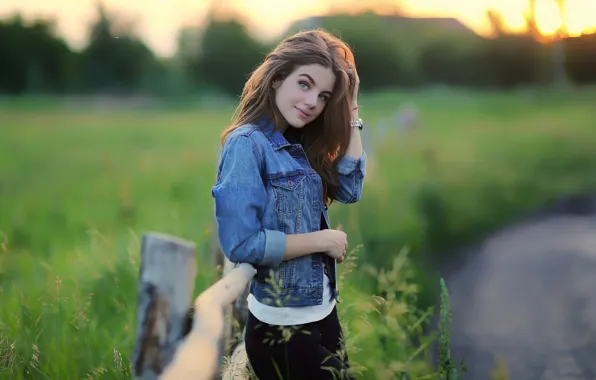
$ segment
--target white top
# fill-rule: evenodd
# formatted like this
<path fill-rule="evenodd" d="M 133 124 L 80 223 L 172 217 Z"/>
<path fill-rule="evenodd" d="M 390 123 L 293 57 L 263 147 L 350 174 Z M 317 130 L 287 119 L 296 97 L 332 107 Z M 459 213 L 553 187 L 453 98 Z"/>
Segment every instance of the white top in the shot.
<path fill-rule="evenodd" d="M 248 303 L 248 308 L 255 317 L 262 322 L 274 325 L 284 326 L 305 324 L 321 320 L 328 316 L 332 311 L 335 306 L 336 302 L 332 297 L 330 281 L 326 273 L 323 277 L 324 292 L 322 304 L 320 305 L 297 307 L 276 307 L 266 305 L 257 301 L 255 297 L 250 293 L 247 299 Z"/>

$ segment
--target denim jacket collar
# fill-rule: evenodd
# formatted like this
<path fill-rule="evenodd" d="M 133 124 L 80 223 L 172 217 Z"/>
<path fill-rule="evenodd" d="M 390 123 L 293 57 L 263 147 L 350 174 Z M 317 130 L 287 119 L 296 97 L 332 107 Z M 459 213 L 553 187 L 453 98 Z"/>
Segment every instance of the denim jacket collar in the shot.
<path fill-rule="evenodd" d="M 292 145 L 281 132 L 275 126 L 274 122 L 269 119 L 268 117 L 263 117 L 256 123 L 262 130 L 269 140 L 275 151 Z"/>

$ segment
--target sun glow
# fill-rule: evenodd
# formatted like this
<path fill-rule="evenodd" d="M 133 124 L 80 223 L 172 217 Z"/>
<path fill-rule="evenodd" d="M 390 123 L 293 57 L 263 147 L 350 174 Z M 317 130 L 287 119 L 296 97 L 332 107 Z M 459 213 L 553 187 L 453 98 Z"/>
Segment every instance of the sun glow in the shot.
<path fill-rule="evenodd" d="M 257 34 L 263 37 L 274 37 L 283 31 L 289 24 L 297 19 L 326 13 L 338 9 L 355 11 L 362 7 L 371 8 L 381 13 L 394 13 L 398 10 L 412 17 L 454 17 L 479 34 L 490 34 L 491 26 L 486 13 L 491 9 L 502 15 L 505 28 L 513 32 L 525 31 L 530 0 L 367 0 L 308 0 L 281 2 L 270 0 L 226 0 L 220 2 L 246 18 Z M 178 30 L 184 25 L 201 23 L 204 18 L 206 9 L 214 0 L 128 0 L 124 2 L 115 0 L 103 0 L 104 4 L 137 20 L 139 32 L 158 53 L 168 55 L 174 53 Z M 0 0 L 0 19 L 18 11 L 29 17 L 42 15 L 55 18 L 60 33 L 76 46 L 84 43 L 87 33 L 87 25 L 94 13 L 95 0 Z M 554 0 L 536 0 L 535 14 L 538 28 L 543 35 L 552 36 L 558 32 L 564 19 L 564 31 L 574 37 L 583 33 L 596 31 L 596 0 L 566 0 L 563 19 Z"/>

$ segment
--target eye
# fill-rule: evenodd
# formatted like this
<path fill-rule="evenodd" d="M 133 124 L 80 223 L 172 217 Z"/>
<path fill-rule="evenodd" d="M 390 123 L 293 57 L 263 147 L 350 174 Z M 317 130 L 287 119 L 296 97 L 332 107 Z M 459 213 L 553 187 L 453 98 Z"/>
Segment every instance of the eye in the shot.
<path fill-rule="evenodd" d="M 320 95 L 320 98 L 326 103 L 327 103 L 329 99 L 328 96 L 324 95 Z"/>
<path fill-rule="evenodd" d="M 299 84 L 299 86 L 303 88 L 304 90 L 308 90 L 309 86 L 309 84 L 308 83 L 304 81 L 300 81 Z"/>

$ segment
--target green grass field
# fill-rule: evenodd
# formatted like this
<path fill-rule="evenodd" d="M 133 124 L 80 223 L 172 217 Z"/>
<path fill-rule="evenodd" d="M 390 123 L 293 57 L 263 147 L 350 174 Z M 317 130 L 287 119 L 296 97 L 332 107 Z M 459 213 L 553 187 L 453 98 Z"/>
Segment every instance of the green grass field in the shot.
<path fill-rule="evenodd" d="M 164 107 L 160 109 L 129 111 L 62 108 L 55 102 L 41 104 L 20 100 L 0 104 L 0 378 L 34 378 L 38 379 L 126 378 L 127 360 L 132 350 L 136 312 L 136 286 L 141 234 L 145 231 L 160 231 L 196 241 L 200 266 L 196 287 L 197 293 L 216 280 L 218 271 L 210 266 L 209 245 L 213 207 L 211 195 L 221 129 L 230 122 L 232 107 Z M 423 313 L 408 296 L 422 286 L 423 298 L 432 303 L 439 284 L 430 265 L 443 248 L 454 249 L 563 193 L 596 188 L 596 90 L 572 94 L 544 91 L 509 93 L 431 93 L 362 95 L 361 115 L 371 128 L 405 102 L 416 104 L 420 113 L 420 129 L 402 135 L 392 131 L 379 143 L 369 164 L 363 201 L 353 206 L 336 205 L 331 208 L 332 221 L 345 227 L 352 247 L 363 243 L 355 267 L 346 267 L 340 309 L 344 313 L 352 362 L 363 369 L 363 378 L 386 378 L 404 368 L 414 375 L 431 371 L 422 361 L 407 362 L 418 344 L 411 329 Z M 404 246 L 411 246 L 418 270 L 416 277 L 407 283 L 398 253 Z M 376 302 L 373 296 L 381 294 L 389 303 Z M 382 308 L 381 314 L 372 310 L 373 305 Z M 387 273 L 380 275 L 369 264 Z"/>

